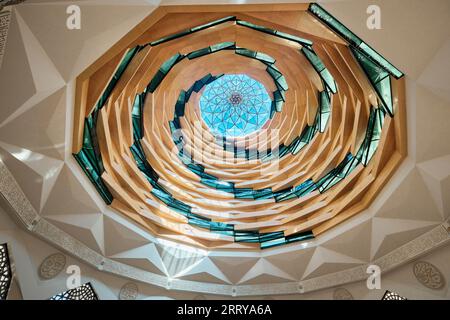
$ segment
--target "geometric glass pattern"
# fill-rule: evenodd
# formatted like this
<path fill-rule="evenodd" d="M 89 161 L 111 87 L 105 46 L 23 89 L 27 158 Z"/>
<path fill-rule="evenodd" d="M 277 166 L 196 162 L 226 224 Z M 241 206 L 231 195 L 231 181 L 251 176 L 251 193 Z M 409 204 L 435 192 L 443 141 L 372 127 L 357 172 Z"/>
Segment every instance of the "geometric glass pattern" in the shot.
<path fill-rule="evenodd" d="M 387 290 L 381 300 L 408 300 L 404 297 L 403 297 L 396 293 L 392 292 L 388 290 Z"/>
<path fill-rule="evenodd" d="M 214 135 L 219 135 L 229 137 L 245 136 L 254 132 L 261 128 L 270 119 L 271 105 L 271 100 L 264 86 L 259 82 L 243 74 L 231 74 L 223 76 L 211 83 L 207 85 L 200 99 L 200 104 L 201 116 Z"/>
<path fill-rule="evenodd" d="M 87 283 L 75 288 L 56 295 L 50 298 L 49 300 L 99 300 L 98 297 L 90 283 Z"/>
<path fill-rule="evenodd" d="M 6 300 L 9 289 L 11 283 L 12 275 L 9 257 L 7 248 L 6 244 L 1 244 L 0 247 L 0 300 Z"/>

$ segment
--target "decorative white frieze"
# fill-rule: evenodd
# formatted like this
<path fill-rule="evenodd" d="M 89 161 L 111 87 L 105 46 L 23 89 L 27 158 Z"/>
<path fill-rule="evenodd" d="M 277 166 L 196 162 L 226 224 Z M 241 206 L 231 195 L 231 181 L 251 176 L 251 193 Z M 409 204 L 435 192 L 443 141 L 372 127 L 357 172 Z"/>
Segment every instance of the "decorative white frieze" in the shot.
<path fill-rule="evenodd" d="M 12 175 L 5 165 L 0 160 L 0 192 L 12 208 L 14 212 L 31 232 L 75 257 L 85 262 L 106 272 L 144 283 L 166 288 L 169 282 L 167 277 L 143 270 L 105 257 L 98 253 L 38 215 L 20 188 Z M 365 264 L 357 267 L 298 282 L 273 283 L 253 285 L 224 285 L 212 283 L 174 279 L 170 281 L 170 290 L 177 290 L 209 294 L 232 296 L 252 296 L 300 294 L 322 289 L 338 286 L 353 282 L 364 280 L 368 278 L 367 268 L 369 264 Z M 445 225 L 441 224 L 424 234 L 371 263 L 379 266 L 383 272 L 388 271 L 424 254 L 449 242 L 450 236 Z"/>

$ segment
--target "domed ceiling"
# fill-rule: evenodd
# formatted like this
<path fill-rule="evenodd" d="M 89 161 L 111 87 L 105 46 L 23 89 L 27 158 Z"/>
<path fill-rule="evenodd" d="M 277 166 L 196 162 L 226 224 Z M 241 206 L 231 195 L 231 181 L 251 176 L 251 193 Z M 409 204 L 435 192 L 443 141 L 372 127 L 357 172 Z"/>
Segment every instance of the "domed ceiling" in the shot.
<path fill-rule="evenodd" d="M 105 24 L 89 23 L 97 8 L 85 6 L 86 23 L 76 39 L 56 28 L 50 36 L 37 15 L 51 21 L 61 7 L 21 6 L 14 12 L 9 34 L 9 44 L 0 73 L 21 75 L 0 89 L 8 104 L 0 112 L 1 193 L 30 231 L 99 269 L 168 289 L 234 296 L 301 293 L 367 278 L 367 265 L 376 264 L 385 272 L 424 249 L 448 239 L 448 233 L 440 225 L 448 216 L 448 202 L 437 204 L 428 190 L 437 188 L 442 196 L 448 188 L 434 170 L 445 167 L 446 159 L 436 162 L 430 155 L 417 169 L 407 153 L 410 125 L 403 72 L 377 52 L 387 48 L 372 48 L 317 4 L 273 4 L 269 5 L 163 6 L 146 11 L 119 6 L 104 17 Z M 15 94 L 7 85 L 21 88 L 22 95 Z M 125 22 L 116 29 L 109 29 L 120 18 Z M 60 39 L 61 46 L 54 46 L 48 37 Z M 412 239 L 420 244 L 406 247 Z M 446 155 L 447 149 L 432 156 Z M 17 134 L 17 127 L 26 128 Z"/>
<path fill-rule="evenodd" d="M 169 14 L 150 26 L 135 39 L 129 34 L 122 40 L 130 42 L 111 50 L 77 79 L 73 154 L 106 203 L 116 210 L 140 223 L 152 233 L 204 248 L 261 249 L 312 239 L 367 207 L 406 155 L 404 87 L 402 73 L 318 5 L 312 4 L 303 11 L 294 11 L 302 16 L 303 28 L 293 29 L 285 25 L 268 23 L 244 12 Z"/>

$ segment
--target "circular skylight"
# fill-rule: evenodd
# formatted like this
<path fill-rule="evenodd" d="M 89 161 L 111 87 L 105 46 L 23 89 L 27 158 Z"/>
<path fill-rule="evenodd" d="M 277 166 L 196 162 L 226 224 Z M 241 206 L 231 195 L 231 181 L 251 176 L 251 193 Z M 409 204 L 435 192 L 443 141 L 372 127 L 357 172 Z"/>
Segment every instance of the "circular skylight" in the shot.
<path fill-rule="evenodd" d="M 245 136 L 258 130 L 269 120 L 271 111 L 271 99 L 265 88 L 261 83 L 246 75 L 242 74 L 229 74 L 221 77 L 206 86 L 204 91 L 200 99 L 200 104 L 201 116 L 214 135 L 230 137 Z"/>

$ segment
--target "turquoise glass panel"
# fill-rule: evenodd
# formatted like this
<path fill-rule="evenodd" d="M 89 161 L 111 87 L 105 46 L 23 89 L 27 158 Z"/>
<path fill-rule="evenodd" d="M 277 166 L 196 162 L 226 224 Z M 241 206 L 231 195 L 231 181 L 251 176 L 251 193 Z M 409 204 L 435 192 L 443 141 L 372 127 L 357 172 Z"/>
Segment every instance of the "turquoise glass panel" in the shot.
<path fill-rule="evenodd" d="M 120 78 L 136 54 L 140 49 L 139 45 L 127 51 L 124 57 L 119 64 L 118 68 L 117 69 L 102 95 L 99 100 L 97 104 L 97 109 L 101 109 L 105 104 Z"/>
<path fill-rule="evenodd" d="M 200 99 L 200 108 L 202 118 L 213 134 L 223 136 L 230 137 L 245 136 L 259 130 L 269 119 L 271 107 L 271 100 L 265 88 L 261 83 L 246 75 L 232 74 L 225 75 L 207 85 Z"/>
<path fill-rule="evenodd" d="M 392 96 L 391 82 L 390 78 L 389 73 L 375 63 L 364 54 L 358 50 L 351 48 L 354 56 L 366 74 L 374 89 L 377 93 L 383 107 L 388 114 L 393 118 L 394 115 Z"/>

